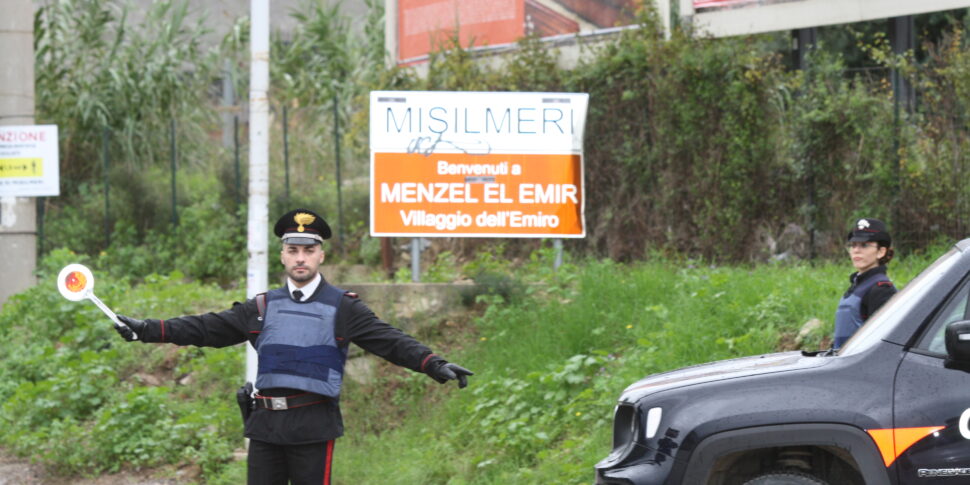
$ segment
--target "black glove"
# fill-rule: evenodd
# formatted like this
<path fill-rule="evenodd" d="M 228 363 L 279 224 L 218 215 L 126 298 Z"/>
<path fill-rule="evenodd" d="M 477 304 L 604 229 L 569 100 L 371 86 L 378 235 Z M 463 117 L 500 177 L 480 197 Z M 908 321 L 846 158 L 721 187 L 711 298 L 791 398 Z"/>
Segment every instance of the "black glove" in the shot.
<path fill-rule="evenodd" d="M 132 319 L 123 315 L 117 315 L 118 319 L 125 325 L 115 325 L 115 330 L 127 341 L 133 341 L 137 339 L 135 334 L 140 335 L 144 334 L 148 324 L 143 320 Z"/>
<path fill-rule="evenodd" d="M 463 388 L 467 386 L 467 376 L 475 375 L 472 372 L 456 364 L 445 362 L 442 364 L 437 366 L 430 370 L 429 375 L 440 383 L 444 383 L 448 381 L 457 379 L 459 388 Z"/>

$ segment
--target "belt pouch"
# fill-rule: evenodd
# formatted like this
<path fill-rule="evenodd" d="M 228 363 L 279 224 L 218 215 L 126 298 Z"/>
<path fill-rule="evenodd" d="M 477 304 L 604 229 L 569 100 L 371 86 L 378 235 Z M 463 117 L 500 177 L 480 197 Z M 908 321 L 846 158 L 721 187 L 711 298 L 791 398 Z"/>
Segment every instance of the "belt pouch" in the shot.
<path fill-rule="evenodd" d="M 252 412 L 254 407 L 254 398 L 252 397 L 254 389 L 252 382 L 246 382 L 244 386 L 240 387 L 236 392 L 236 397 L 244 424 Z"/>

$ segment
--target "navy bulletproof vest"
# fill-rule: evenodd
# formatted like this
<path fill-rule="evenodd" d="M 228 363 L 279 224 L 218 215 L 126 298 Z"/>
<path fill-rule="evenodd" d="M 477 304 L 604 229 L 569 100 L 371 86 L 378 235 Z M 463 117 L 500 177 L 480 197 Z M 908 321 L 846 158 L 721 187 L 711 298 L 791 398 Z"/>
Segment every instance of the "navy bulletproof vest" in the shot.
<path fill-rule="evenodd" d="M 861 312 L 861 307 L 862 299 L 869 290 L 879 282 L 886 282 L 891 281 L 885 273 L 877 273 L 868 278 L 856 287 L 853 291 L 842 298 L 839 303 L 835 318 L 835 330 L 833 348 L 837 350 L 861 327 L 864 322 Z"/>
<path fill-rule="evenodd" d="M 347 348 L 338 345 L 334 335 L 337 312 L 344 291 L 323 282 L 321 287 L 308 301 L 300 302 L 293 300 L 285 287 L 269 291 L 266 296 L 266 310 L 262 331 L 255 343 L 258 359 L 256 387 L 260 389 L 279 388 L 293 388 L 337 398 L 341 390 L 343 371 L 347 356 Z"/>

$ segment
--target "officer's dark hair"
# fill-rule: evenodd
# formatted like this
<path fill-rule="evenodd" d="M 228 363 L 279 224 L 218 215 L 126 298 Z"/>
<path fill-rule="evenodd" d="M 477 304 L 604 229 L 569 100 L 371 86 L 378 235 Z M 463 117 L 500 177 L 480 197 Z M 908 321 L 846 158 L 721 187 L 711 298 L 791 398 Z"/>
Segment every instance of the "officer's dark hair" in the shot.
<path fill-rule="evenodd" d="M 878 261 L 880 265 L 885 265 L 889 263 L 893 259 L 894 253 L 894 249 L 890 246 L 888 242 L 882 241 L 878 241 L 878 248 L 886 248 L 886 254 L 881 258 Z"/>

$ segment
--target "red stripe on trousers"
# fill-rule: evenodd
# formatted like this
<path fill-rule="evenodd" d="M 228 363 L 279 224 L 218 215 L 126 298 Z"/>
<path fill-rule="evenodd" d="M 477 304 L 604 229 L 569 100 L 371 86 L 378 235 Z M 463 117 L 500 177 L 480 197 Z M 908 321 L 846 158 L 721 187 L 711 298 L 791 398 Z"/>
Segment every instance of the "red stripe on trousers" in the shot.
<path fill-rule="evenodd" d="M 328 440 L 326 447 L 325 470 L 324 472 L 323 485 L 330 485 L 330 481 L 332 466 L 333 453 L 335 440 Z"/>

